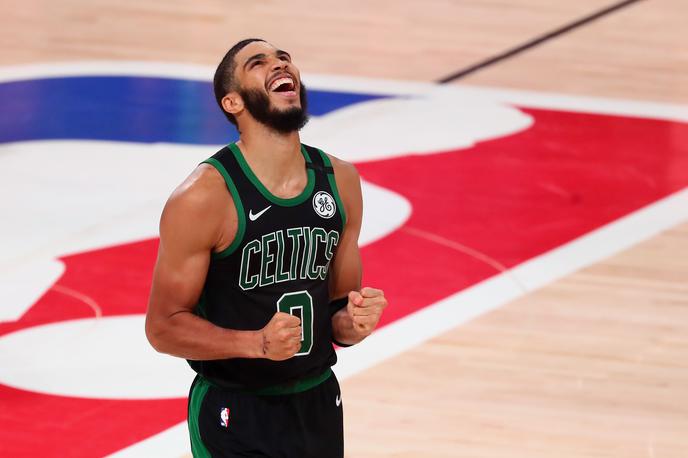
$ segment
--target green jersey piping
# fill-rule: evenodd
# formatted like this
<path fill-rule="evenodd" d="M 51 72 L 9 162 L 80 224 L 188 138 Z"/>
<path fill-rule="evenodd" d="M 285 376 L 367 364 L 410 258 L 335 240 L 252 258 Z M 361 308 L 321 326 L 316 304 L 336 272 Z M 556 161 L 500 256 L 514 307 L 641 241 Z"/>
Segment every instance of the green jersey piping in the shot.
<path fill-rule="evenodd" d="M 219 171 L 225 180 L 227 187 L 234 201 L 235 206 L 238 218 L 238 227 L 234 239 L 230 245 L 220 252 L 213 252 L 211 256 L 214 259 L 219 259 L 227 257 L 235 251 L 243 240 L 246 224 L 246 218 L 242 202 L 237 189 L 225 168 L 219 161 L 213 158 L 210 158 L 202 162 L 212 165 Z"/>
<path fill-rule="evenodd" d="M 321 384 L 330 378 L 333 373 L 330 367 L 317 375 L 304 378 L 292 382 L 256 389 L 250 389 L 230 388 L 229 391 L 248 393 L 261 396 L 271 396 L 300 393 L 311 389 Z M 225 389 L 220 385 L 199 375 L 199 379 L 220 389 Z"/>
<path fill-rule="evenodd" d="M 281 198 L 271 193 L 262 183 L 254 173 L 246 161 L 238 146 L 233 142 L 229 147 L 236 159 L 245 175 L 262 195 L 269 201 L 275 204 L 288 207 L 300 204 L 310 197 L 314 188 L 315 182 L 315 176 L 313 169 L 307 168 L 307 183 L 300 195 L 290 198 Z M 307 164 L 311 162 L 310 156 L 301 144 L 301 151 Z"/>

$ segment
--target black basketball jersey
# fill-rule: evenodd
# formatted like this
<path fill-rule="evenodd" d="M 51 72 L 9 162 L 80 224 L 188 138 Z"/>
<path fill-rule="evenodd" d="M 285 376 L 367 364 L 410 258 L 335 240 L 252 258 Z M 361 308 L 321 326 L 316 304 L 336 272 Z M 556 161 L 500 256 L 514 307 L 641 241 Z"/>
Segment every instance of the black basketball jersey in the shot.
<path fill-rule="evenodd" d="M 333 258 L 345 223 L 345 213 L 335 182 L 334 173 L 328 156 L 318 149 L 305 145 L 300 146 L 306 163 L 307 183 L 301 195 L 286 199 L 272 195 L 253 173 L 236 144 L 230 144 L 205 161 L 216 168 L 224 178 L 238 214 L 238 229 L 234 240 L 225 251 L 212 254 L 208 272 L 196 313 L 218 326 L 239 330 L 257 330 L 263 328 L 278 310 L 298 316 L 302 325 L 302 346 L 295 356 L 285 361 L 239 358 L 205 361 L 188 361 L 194 370 L 210 381 L 227 388 L 256 389 L 287 383 L 321 374 L 337 361 L 331 341 L 332 336 L 328 286 L 329 264 Z"/>

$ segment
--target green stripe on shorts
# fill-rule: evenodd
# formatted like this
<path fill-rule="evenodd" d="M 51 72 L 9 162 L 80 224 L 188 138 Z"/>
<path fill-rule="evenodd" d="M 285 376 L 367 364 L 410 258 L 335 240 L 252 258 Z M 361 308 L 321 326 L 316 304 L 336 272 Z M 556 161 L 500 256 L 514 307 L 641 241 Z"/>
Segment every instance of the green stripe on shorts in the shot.
<path fill-rule="evenodd" d="M 205 446 L 200 435 L 199 422 L 200 409 L 210 385 L 204 378 L 198 377 L 193 387 L 189 403 L 188 424 L 189 431 L 191 442 L 192 453 L 194 458 L 211 458 L 211 454 Z"/>

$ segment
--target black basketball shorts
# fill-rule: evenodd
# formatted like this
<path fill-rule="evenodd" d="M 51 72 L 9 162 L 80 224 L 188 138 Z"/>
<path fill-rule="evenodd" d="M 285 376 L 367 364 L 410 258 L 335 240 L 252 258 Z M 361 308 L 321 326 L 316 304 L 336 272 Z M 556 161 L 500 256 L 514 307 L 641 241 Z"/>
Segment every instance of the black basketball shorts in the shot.
<path fill-rule="evenodd" d="M 328 371 L 326 380 L 304 391 L 286 394 L 259 394 L 227 390 L 211 384 L 204 378 L 197 376 L 190 389 L 188 408 L 188 424 L 194 458 L 219 457 L 326 458 L 343 458 L 343 417 L 339 384 L 334 374 Z"/>

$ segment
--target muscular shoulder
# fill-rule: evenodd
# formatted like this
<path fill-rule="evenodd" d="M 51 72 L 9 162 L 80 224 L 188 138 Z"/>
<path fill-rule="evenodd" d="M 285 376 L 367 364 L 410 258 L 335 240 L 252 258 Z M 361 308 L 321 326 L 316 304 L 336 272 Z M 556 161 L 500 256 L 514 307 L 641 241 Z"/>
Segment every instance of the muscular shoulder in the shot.
<path fill-rule="evenodd" d="M 339 188 L 347 188 L 356 187 L 360 188 L 360 177 L 357 170 L 353 164 L 338 158 L 330 154 L 327 154 L 334 170 L 337 184 Z M 340 189 L 344 191 L 347 189 Z"/>
<path fill-rule="evenodd" d="M 361 182 L 359 174 L 354 165 L 327 153 L 335 173 L 335 179 L 340 196 L 344 204 L 348 218 L 348 223 L 355 223 L 360 220 L 360 216 L 362 212 L 362 201 Z"/>
<path fill-rule="evenodd" d="M 166 208 L 171 207 L 176 210 L 194 213 L 204 213 L 221 204 L 227 193 L 222 192 L 225 185 L 224 180 L 218 171 L 213 167 L 207 164 L 200 164 L 172 193 L 168 201 Z"/>
<path fill-rule="evenodd" d="M 199 242 L 210 247 L 215 246 L 222 235 L 222 223 L 226 210 L 231 203 L 231 198 L 228 192 L 223 178 L 215 168 L 207 164 L 201 164 L 172 192 L 164 208 L 160 225 L 161 237 L 164 232 L 181 234 L 188 230 L 193 229 L 193 233 L 199 235 Z"/>

